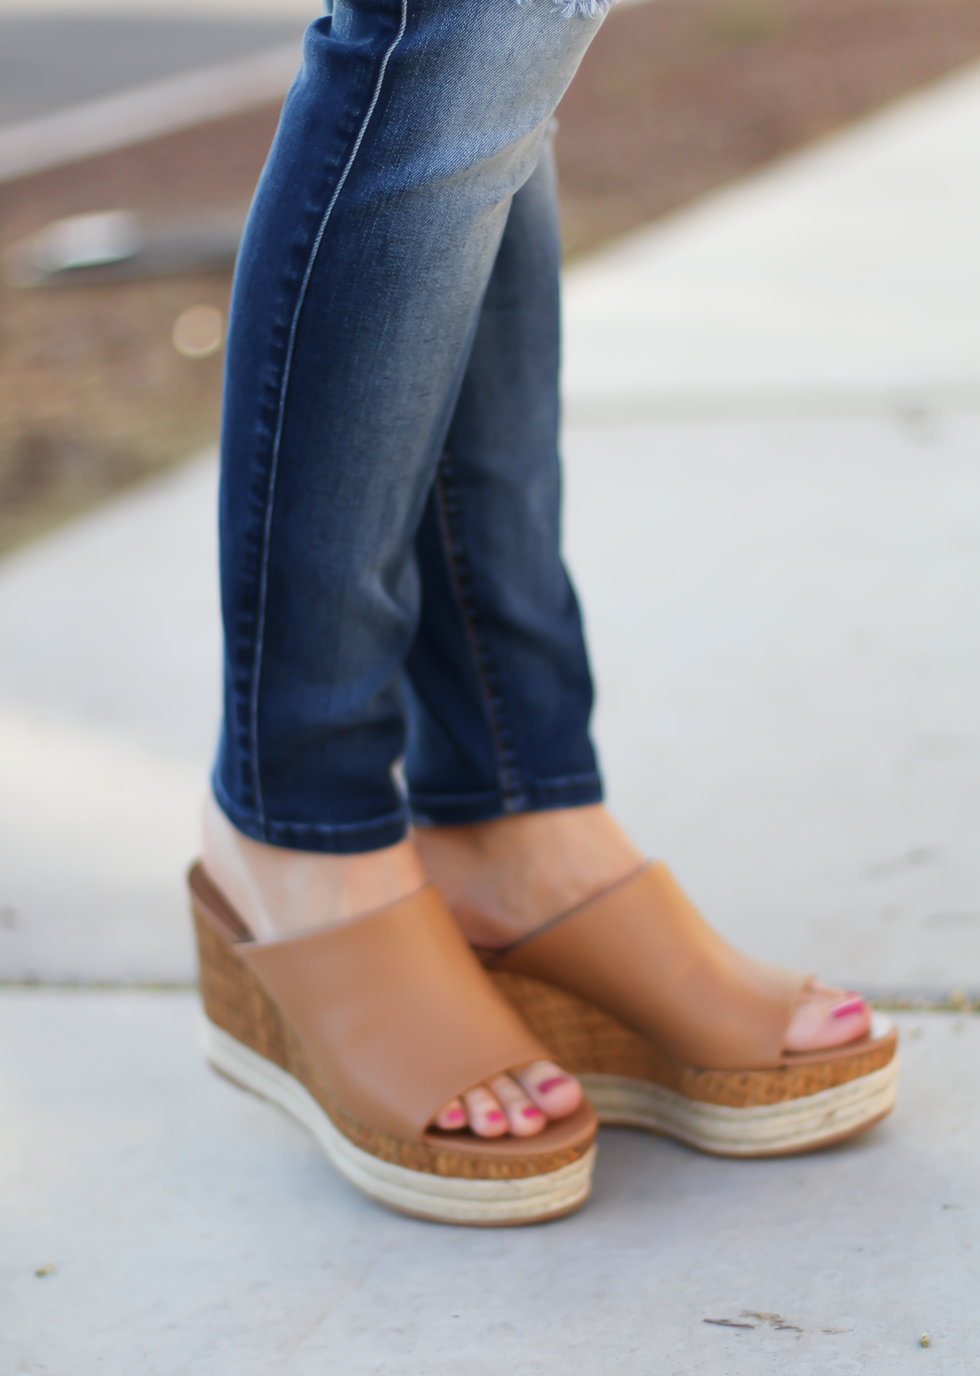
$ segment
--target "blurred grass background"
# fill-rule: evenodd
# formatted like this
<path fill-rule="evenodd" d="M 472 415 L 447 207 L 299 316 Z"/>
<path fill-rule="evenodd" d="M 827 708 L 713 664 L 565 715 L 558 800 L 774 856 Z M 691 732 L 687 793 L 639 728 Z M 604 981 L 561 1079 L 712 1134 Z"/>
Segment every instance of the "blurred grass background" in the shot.
<path fill-rule="evenodd" d="M 980 58 L 980 0 L 651 0 L 610 14 L 559 110 L 558 150 L 566 253 L 572 258 L 662 216 Z M 111 495 L 185 459 L 217 439 L 222 352 L 199 358 L 182 357 L 171 342 L 175 320 L 188 307 L 204 304 L 227 310 L 231 274 L 210 274 L 29 290 L 0 285 L 0 555 Z M 58 218 L 94 211 L 131 208 L 153 221 L 176 214 L 245 208 L 275 129 L 279 103 L 43 173 L 0 184 L 0 250 Z"/>

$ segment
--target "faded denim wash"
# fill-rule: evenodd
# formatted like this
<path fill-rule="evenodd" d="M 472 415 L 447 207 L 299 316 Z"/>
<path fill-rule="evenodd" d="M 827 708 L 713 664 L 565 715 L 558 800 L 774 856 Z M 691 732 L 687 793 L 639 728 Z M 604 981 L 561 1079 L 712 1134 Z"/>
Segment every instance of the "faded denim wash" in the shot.
<path fill-rule="evenodd" d="M 252 207 L 238 263 L 229 325 L 220 500 L 222 601 L 225 636 L 224 722 L 213 779 L 217 799 L 236 827 L 253 838 L 296 849 L 350 853 L 392 845 L 409 822 L 459 823 L 600 800 L 601 784 L 589 735 L 592 688 L 578 605 L 560 557 L 558 229 L 549 130 L 552 114 L 601 19 L 543 0 L 336 0 L 334 12 L 308 28 L 302 61 Z M 405 798 L 395 767 L 404 757 Z"/>

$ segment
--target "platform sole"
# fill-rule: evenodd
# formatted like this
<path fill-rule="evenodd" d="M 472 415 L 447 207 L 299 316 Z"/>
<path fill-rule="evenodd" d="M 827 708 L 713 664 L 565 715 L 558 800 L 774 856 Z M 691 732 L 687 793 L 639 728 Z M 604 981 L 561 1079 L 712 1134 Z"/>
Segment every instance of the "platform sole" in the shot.
<path fill-rule="evenodd" d="M 337 1173 L 371 1199 L 412 1217 L 438 1222 L 478 1226 L 510 1226 L 543 1222 L 577 1210 L 589 1194 L 596 1153 L 594 1145 L 575 1162 L 549 1173 L 511 1180 L 467 1179 L 416 1171 L 379 1159 L 355 1145 L 339 1131 L 325 1111 L 299 1081 L 272 1061 L 262 1057 L 205 1018 L 201 1037 L 206 1058 L 218 1073 L 278 1106 L 306 1127 L 317 1139 Z"/>
<path fill-rule="evenodd" d="M 755 1158 L 788 1155 L 832 1144 L 870 1128 L 890 1112 L 895 1102 L 898 1060 L 896 1056 L 881 1069 L 836 1087 L 778 1104 L 737 1108 L 697 1101 L 648 1081 L 606 1074 L 580 1074 L 578 1078 L 597 1112 L 601 1124 L 640 1127 L 678 1140 L 704 1152 L 727 1157 Z"/>

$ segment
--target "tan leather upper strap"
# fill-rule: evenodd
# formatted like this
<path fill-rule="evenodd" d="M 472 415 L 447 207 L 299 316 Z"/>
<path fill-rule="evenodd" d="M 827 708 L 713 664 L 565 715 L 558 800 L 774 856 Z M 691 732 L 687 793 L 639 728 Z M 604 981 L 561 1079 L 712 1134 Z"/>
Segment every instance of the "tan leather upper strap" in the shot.
<path fill-rule="evenodd" d="M 656 862 L 489 961 L 490 967 L 541 979 L 590 1001 L 686 1064 L 709 1069 L 766 1069 L 781 1064 L 785 1032 L 806 976 L 756 962 L 736 952 L 709 927 L 683 893 L 664 864 Z"/>
<path fill-rule="evenodd" d="M 405 1140 L 419 1141 L 434 1117 L 453 1097 L 506 1070 L 549 1056 L 495 989 L 467 945 L 436 889 L 431 885 L 412 896 L 373 913 L 321 931 L 264 943 L 241 941 L 234 947 L 299 1037 L 331 1096 L 359 1121 Z"/>

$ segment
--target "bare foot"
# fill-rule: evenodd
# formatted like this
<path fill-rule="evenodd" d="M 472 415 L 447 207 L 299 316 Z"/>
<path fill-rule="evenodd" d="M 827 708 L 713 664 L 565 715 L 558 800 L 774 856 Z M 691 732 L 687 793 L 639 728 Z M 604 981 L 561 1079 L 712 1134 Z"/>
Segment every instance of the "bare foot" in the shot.
<path fill-rule="evenodd" d="M 784 1046 L 787 1051 L 801 1052 L 828 1049 L 854 1040 L 867 1034 L 871 1027 L 871 1010 L 860 995 L 824 985 L 816 980 L 811 980 L 801 993 L 786 1035 Z"/>
<path fill-rule="evenodd" d="M 467 826 L 418 828 L 413 837 L 429 876 L 435 881 L 469 941 L 476 947 L 502 948 L 630 875 L 645 861 L 602 805 L 584 807 L 525 814 Z M 871 1026 L 871 1011 L 860 996 L 813 981 L 802 992 L 786 1034 L 785 1049 L 798 1052 L 825 1049 L 846 1043 L 866 1034 Z"/>
<path fill-rule="evenodd" d="M 355 855 L 331 855 L 289 850 L 252 841 L 234 828 L 209 792 L 203 809 L 202 858 L 205 871 L 258 939 L 269 940 L 351 920 L 416 893 L 429 879 L 411 840 L 383 850 Z M 469 1128 L 479 1136 L 494 1137 L 508 1133 L 524 1137 L 540 1132 L 550 1120 L 567 1116 L 579 1106 L 582 1096 L 578 1082 L 550 1061 L 538 1061 L 476 1088 L 445 1106 L 434 1123 L 446 1131 Z"/>

